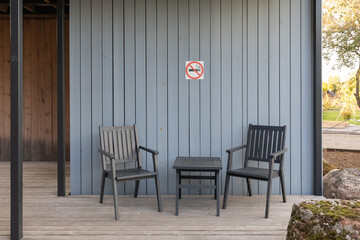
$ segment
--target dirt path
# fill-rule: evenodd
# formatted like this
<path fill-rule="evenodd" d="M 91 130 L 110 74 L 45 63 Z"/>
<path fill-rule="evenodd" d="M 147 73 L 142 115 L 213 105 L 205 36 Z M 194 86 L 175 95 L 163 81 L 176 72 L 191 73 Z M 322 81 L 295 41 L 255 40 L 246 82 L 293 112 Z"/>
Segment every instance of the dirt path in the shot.
<path fill-rule="evenodd" d="M 352 149 L 356 149 L 360 150 L 360 135 L 342 134 L 323 134 L 323 148 L 333 148 Z"/>

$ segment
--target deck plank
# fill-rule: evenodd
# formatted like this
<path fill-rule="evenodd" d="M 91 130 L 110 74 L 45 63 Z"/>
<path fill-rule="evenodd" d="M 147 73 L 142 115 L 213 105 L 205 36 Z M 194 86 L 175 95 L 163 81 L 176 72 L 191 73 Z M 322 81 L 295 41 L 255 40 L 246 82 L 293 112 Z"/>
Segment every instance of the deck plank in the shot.
<path fill-rule="evenodd" d="M 180 200 L 179 217 L 174 216 L 174 196 L 163 196 L 163 213 L 158 213 L 155 196 L 139 196 L 136 200 L 130 196 L 119 196 L 119 203 L 120 221 L 114 221 L 112 196 L 105 196 L 103 205 L 98 203 L 98 196 L 76 196 L 56 197 L 56 162 L 24 162 L 24 240 L 41 239 L 100 239 L 118 239 L 120 235 L 122 239 L 186 239 L 285 239 L 287 225 L 293 203 L 305 200 L 322 198 L 313 196 L 288 196 L 288 203 L 281 203 L 281 196 L 273 196 L 269 219 L 264 219 L 265 201 L 265 196 L 229 196 L 228 209 L 220 211 L 220 217 L 216 217 L 215 200 L 210 196 L 185 196 Z M 10 215 L 10 164 L 6 162 L 0 162 L 0 240 L 9 239 L 10 229 L 9 221 Z M 69 167 L 67 167 L 67 185 L 70 190 Z M 139 224 L 142 228 L 138 229 Z"/>

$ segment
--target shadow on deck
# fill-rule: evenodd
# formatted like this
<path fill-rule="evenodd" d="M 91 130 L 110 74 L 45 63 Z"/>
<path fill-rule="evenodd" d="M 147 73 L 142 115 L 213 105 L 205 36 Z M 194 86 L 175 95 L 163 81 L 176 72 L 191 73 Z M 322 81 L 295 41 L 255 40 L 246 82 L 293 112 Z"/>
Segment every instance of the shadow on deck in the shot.
<path fill-rule="evenodd" d="M 215 201 L 212 196 L 185 196 L 180 200 L 179 217 L 174 216 L 175 200 L 174 196 L 163 196 L 163 213 L 157 212 L 156 196 L 139 196 L 136 200 L 130 196 L 119 196 L 119 206 L 120 220 L 115 222 L 112 196 L 106 196 L 102 205 L 98 203 L 98 196 L 69 196 L 64 198 L 56 196 L 57 185 L 56 178 L 56 162 L 24 162 L 24 239 L 115 239 L 157 239 L 161 240 L 184 239 L 285 239 L 287 226 L 293 203 L 311 199 L 322 199 L 322 197 L 308 196 L 288 196 L 288 203 L 282 203 L 281 196 L 276 195 L 272 197 L 269 220 L 264 218 L 265 202 L 265 196 L 229 196 L 228 208 L 220 211 L 220 217 L 216 217 Z M 10 229 L 10 164 L 2 162 L 0 166 L 0 239 L 9 239 Z M 66 189 L 70 189 L 68 180 Z M 69 166 L 66 173 L 69 175 Z"/>

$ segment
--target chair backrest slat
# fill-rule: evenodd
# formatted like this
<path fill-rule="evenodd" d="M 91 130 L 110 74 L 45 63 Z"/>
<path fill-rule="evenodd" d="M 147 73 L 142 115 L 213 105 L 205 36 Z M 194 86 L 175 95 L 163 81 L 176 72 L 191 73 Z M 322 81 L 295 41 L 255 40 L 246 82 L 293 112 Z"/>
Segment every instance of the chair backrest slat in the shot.
<path fill-rule="evenodd" d="M 262 153 L 261 158 L 265 158 L 267 155 L 266 156 L 267 152 L 269 139 L 268 140 L 269 131 L 265 131 L 263 143 Z"/>
<path fill-rule="evenodd" d="M 139 164 L 138 154 L 139 148 L 138 139 L 134 136 L 136 136 L 136 125 L 131 126 L 109 127 L 99 127 L 100 133 L 100 137 L 101 149 L 110 153 L 114 155 L 116 163 L 136 162 Z M 110 159 L 103 156 L 102 160 L 103 160 L 104 164 L 109 164 Z"/>
<path fill-rule="evenodd" d="M 121 131 L 116 131 L 117 138 L 118 152 L 119 159 L 124 159 L 124 154 L 122 146 L 122 135 Z"/>
<path fill-rule="evenodd" d="M 248 135 L 247 148 L 245 156 L 245 166 L 247 166 L 249 159 L 250 161 L 269 162 L 269 155 L 284 148 L 285 142 L 285 138 L 286 126 L 271 126 L 253 125 L 249 125 Z M 279 163 L 281 159 L 276 157 L 275 162 Z"/>

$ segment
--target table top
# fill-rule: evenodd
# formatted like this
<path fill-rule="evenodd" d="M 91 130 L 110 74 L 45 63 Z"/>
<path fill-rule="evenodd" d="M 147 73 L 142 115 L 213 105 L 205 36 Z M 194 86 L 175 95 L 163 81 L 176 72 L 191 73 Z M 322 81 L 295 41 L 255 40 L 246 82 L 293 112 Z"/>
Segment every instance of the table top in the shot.
<path fill-rule="evenodd" d="M 177 157 L 174 163 L 173 168 L 173 169 L 186 170 L 220 170 L 222 169 L 222 165 L 221 161 L 219 157 Z"/>

